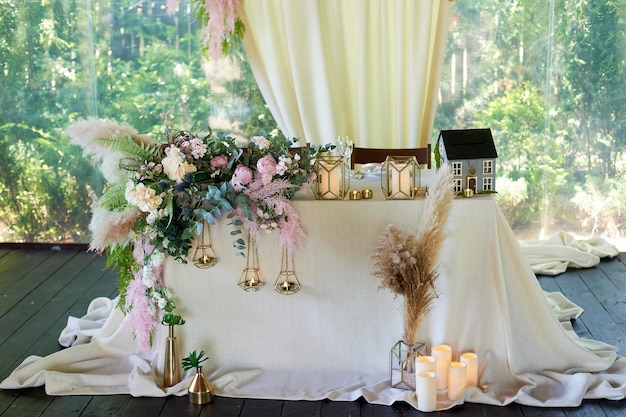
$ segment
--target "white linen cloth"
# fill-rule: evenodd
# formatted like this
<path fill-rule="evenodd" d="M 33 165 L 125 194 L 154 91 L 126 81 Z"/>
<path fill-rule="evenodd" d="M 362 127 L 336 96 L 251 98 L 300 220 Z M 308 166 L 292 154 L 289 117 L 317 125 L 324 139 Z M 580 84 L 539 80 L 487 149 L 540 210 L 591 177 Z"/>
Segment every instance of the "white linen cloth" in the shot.
<path fill-rule="evenodd" d="M 557 275 L 566 271 L 568 267 L 579 268 L 588 268 L 597 265 L 601 258 L 618 256 L 619 250 L 615 246 L 600 238 L 582 239 L 577 239 L 565 232 L 559 232 L 545 240 L 526 242 L 520 243 L 521 250 L 535 274 L 548 275 Z"/>
<path fill-rule="evenodd" d="M 295 137 L 320 145 L 330 142 L 338 135 L 348 135 L 361 147 L 425 147 L 431 137 L 441 70 L 445 53 L 452 5 L 449 0 L 246 0 L 243 4 L 243 17 L 246 30 L 243 42 L 249 62 L 262 94 L 281 130 L 288 137 Z"/>
<path fill-rule="evenodd" d="M 371 276 L 370 253 L 388 224 L 394 224 L 406 232 L 411 231 L 423 208 L 423 199 L 412 201 L 383 201 L 375 184 L 354 180 L 351 189 L 372 188 L 378 199 L 353 201 L 295 201 L 309 235 L 306 244 L 295 255 L 295 268 L 303 288 L 298 294 L 284 297 L 271 289 L 281 264 L 276 235 L 263 236 L 259 249 L 261 268 L 268 285 L 257 293 L 245 293 L 236 284 L 245 262 L 223 243 L 232 241 L 229 226 L 221 224 L 211 230 L 220 261 L 214 268 L 199 270 L 192 265 L 166 264 L 166 279 L 188 323 L 175 329 L 181 353 L 204 349 L 210 358 L 204 368 L 219 396 L 305 400 L 354 400 L 361 396 L 371 403 L 388 404 L 401 400 L 417 406 L 414 392 L 389 387 L 389 349 L 402 335 L 401 302 L 384 290 L 378 291 L 379 281 Z M 453 358 L 466 351 L 475 351 L 479 358 L 479 387 L 468 387 L 458 401 L 449 401 L 444 390 L 439 392 L 438 409 L 445 409 L 465 401 L 499 405 L 515 402 L 535 406 L 577 406 L 584 398 L 622 399 L 626 393 L 626 359 L 618 355 L 615 348 L 602 342 L 578 339 L 566 320 L 561 324 L 552 310 L 580 314 L 580 310 L 558 296 L 548 303 L 510 228 L 491 196 L 478 196 L 472 199 L 455 199 L 448 228 L 450 237 L 444 245 L 437 288 L 440 293 L 420 330 L 420 337 L 429 347 L 444 342 L 453 347 Z M 40 359 L 31 357 L 0 385 L 4 389 L 46 384 L 46 391 L 53 394 L 100 394 L 125 393 L 154 396 L 185 393 L 186 381 L 164 391 L 160 386 L 165 327 L 155 337 L 155 351 L 145 354 L 137 351 L 126 322 L 115 309 L 101 332 L 90 343 L 73 347 Z"/>

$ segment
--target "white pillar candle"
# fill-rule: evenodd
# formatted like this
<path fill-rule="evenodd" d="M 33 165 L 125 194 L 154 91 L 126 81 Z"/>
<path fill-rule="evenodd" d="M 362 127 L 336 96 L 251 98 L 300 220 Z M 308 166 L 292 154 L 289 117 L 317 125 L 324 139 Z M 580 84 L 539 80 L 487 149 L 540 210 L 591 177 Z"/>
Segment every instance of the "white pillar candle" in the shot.
<path fill-rule="evenodd" d="M 340 168 L 333 166 L 335 164 L 324 164 L 324 168 L 320 169 L 320 193 L 323 199 L 337 199 L 340 195 Z M 330 171 L 326 170 L 330 168 Z"/>
<path fill-rule="evenodd" d="M 466 364 L 467 382 L 468 386 L 478 386 L 478 357 L 475 353 L 471 352 L 466 352 L 461 355 L 460 360 L 461 362 Z"/>
<path fill-rule="evenodd" d="M 410 169 L 407 168 L 407 164 L 395 164 L 390 167 L 391 175 L 391 181 L 390 194 L 396 198 L 403 198 L 403 196 L 410 195 L 411 189 L 410 173 Z"/>
<path fill-rule="evenodd" d="M 436 372 L 436 359 L 432 356 L 418 356 L 415 360 L 415 373 L 418 374 L 422 372 Z"/>
<path fill-rule="evenodd" d="M 438 345 L 432 347 L 431 354 L 436 360 L 437 385 L 438 389 L 445 389 L 448 384 L 447 380 L 448 374 L 448 368 L 451 361 L 451 346 L 444 344 Z"/>
<path fill-rule="evenodd" d="M 424 412 L 430 412 L 435 410 L 437 405 L 437 379 L 435 373 L 431 371 L 425 371 L 417 374 L 416 383 L 417 405 L 418 410 Z"/>
<path fill-rule="evenodd" d="M 461 395 L 466 386 L 466 364 L 459 362 L 452 362 L 449 364 L 448 383 L 448 397 L 450 400 L 454 400 L 458 399 Z"/>

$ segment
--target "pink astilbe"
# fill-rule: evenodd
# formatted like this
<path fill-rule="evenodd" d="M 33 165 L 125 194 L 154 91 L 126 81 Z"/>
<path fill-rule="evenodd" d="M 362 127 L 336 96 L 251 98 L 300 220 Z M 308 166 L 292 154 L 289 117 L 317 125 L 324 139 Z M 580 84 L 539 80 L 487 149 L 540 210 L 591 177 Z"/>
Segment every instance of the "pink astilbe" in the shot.
<path fill-rule="evenodd" d="M 290 253 L 294 253 L 297 248 L 306 238 L 306 233 L 302 226 L 299 213 L 288 201 L 285 205 L 283 215 L 279 223 L 280 230 L 279 237 L 280 244 L 287 249 Z"/>
<path fill-rule="evenodd" d="M 121 212 L 111 211 L 101 207 L 95 207 L 89 227 L 91 234 L 90 250 L 102 253 L 106 247 L 118 245 L 124 246 L 130 242 L 130 233 L 134 228 L 136 219 L 142 214 L 136 207 L 128 207 Z"/>
<path fill-rule="evenodd" d="M 166 10 L 169 15 L 174 14 L 178 5 L 180 1 L 181 0 L 167 0 L 166 5 Z"/>
<path fill-rule="evenodd" d="M 141 350 L 145 352 L 149 352 L 151 348 L 151 337 L 157 325 L 156 308 L 155 303 L 146 294 L 147 288 L 140 276 L 136 276 L 128 285 L 126 296 L 126 304 L 125 309 L 128 311 L 127 318 L 131 324 L 138 345 Z"/>
<path fill-rule="evenodd" d="M 203 36 L 205 45 L 207 45 L 210 57 L 216 60 L 221 58 L 223 53 L 222 46 L 222 41 L 228 37 L 233 32 L 241 10 L 241 4 L 240 0 L 205 0 L 204 7 L 209 17 L 206 27 L 203 30 Z"/>

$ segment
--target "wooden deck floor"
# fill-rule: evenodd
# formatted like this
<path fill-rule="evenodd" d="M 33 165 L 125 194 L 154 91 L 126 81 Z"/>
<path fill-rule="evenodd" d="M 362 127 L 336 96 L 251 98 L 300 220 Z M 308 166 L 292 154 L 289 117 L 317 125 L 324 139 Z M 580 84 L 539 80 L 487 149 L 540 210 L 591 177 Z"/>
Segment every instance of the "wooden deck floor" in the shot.
<path fill-rule="evenodd" d="M 59 250 L 29 249 L 0 249 L 0 379 L 4 379 L 26 357 L 33 354 L 42 356 L 60 349 L 57 339 L 69 316 L 83 316 L 91 299 L 100 296 L 115 297 L 115 276 L 109 271 L 104 271 L 104 259 L 80 250 L 63 248 Z M 314 402 L 217 398 L 213 403 L 205 406 L 190 405 L 185 397 L 151 398 L 134 398 L 127 395 L 50 397 L 46 395 L 41 387 L 32 389 L 0 391 L 0 416 L 54 416 L 71 417 L 130 416 L 281 417 L 354 417 L 419 416 L 424 414 L 401 402 L 389 407 L 369 404 L 362 400 L 351 402 L 318 401 Z M 622 354 L 626 354 L 626 255 L 621 253 L 618 258 L 604 261 L 596 268 L 569 271 L 557 277 L 539 277 L 540 284 L 546 291 L 560 291 L 586 310 L 574 323 L 575 330 L 582 336 L 599 339 L 619 347 Z M 486 417 L 533 416 L 626 416 L 626 400 L 618 401 L 584 401 L 579 408 L 534 408 L 515 404 L 505 407 L 468 404 L 443 412 L 429 413 L 434 416 Z"/>

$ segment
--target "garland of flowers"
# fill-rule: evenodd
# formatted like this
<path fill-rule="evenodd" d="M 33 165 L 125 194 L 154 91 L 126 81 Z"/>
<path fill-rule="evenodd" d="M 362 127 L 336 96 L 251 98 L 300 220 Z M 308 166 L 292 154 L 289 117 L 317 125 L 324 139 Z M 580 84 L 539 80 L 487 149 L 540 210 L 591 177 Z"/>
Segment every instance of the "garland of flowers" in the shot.
<path fill-rule="evenodd" d="M 229 53 L 232 45 L 239 42 L 244 34 L 245 28 L 239 16 L 242 8 L 242 0 L 190 0 L 195 10 L 196 17 L 200 19 L 204 24 L 203 33 L 203 41 L 209 57 L 216 60 Z M 167 0 L 167 13 L 174 14 L 178 5 L 181 0 Z"/>
<path fill-rule="evenodd" d="M 167 255 L 185 264 L 189 252 L 205 223 L 215 224 L 227 213 L 235 238 L 233 245 L 242 257 L 246 242 L 238 236 L 246 229 L 254 240 L 262 230 L 269 232 L 278 229 L 280 245 L 292 251 L 303 241 L 305 234 L 298 214 L 289 201 L 298 191 L 307 189 L 315 182 L 314 161 L 317 153 L 327 151 L 326 147 L 291 148 L 292 142 L 286 139 L 257 136 L 248 142 L 209 132 L 180 131 L 167 133 L 164 141 L 156 141 L 127 125 L 110 120 L 88 119 L 73 123 L 66 131 L 73 143 L 82 147 L 86 156 L 94 157 L 109 184 L 94 204 L 92 220 L 89 227 L 92 235 L 90 250 L 108 254 L 108 264 L 120 270 L 118 306 L 129 316 L 139 347 L 149 349 L 152 334 L 161 316 L 180 317 L 172 313 L 177 306 L 163 281 L 163 267 Z"/>

